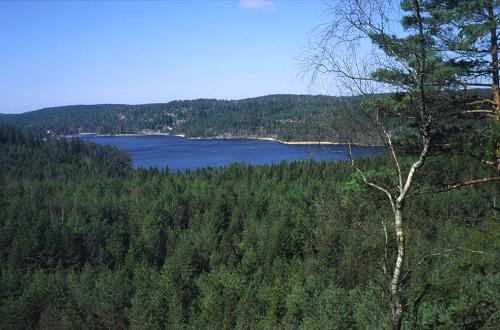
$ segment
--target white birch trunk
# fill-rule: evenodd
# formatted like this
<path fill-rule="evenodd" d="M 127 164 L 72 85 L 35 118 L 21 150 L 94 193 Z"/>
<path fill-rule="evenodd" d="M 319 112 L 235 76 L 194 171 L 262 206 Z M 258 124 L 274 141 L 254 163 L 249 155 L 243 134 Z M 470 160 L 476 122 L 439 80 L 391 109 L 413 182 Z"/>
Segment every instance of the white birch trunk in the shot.
<path fill-rule="evenodd" d="M 404 309 L 403 300 L 401 292 L 401 276 L 405 253 L 405 242 L 402 222 L 403 220 L 403 208 L 401 202 L 396 202 L 394 215 L 395 231 L 397 243 L 397 255 L 392 278 L 390 284 L 390 290 L 392 298 L 392 307 L 393 315 L 392 328 L 395 330 L 400 330 Z"/>

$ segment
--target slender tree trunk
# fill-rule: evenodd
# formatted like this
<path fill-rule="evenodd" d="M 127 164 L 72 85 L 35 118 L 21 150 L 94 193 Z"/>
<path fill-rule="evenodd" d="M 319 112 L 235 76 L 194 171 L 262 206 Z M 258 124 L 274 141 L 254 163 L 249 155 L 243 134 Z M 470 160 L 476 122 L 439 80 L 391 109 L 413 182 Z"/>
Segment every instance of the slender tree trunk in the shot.
<path fill-rule="evenodd" d="M 403 228 L 403 205 L 398 201 L 395 206 L 395 233 L 398 247 L 396 261 L 392 278 L 390 284 L 390 290 L 392 298 L 392 307 L 393 315 L 392 326 L 393 330 L 400 330 L 404 311 L 404 305 L 401 290 L 401 275 L 405 254 L 405 242 Z"/>
<path fill-rule="evenodd" d="M 492 75 L 492 86 L 493 98 L 495 105 L 495 111 L 494 118 L 496 122 L 495 124 L 498 125 L 500 124 L 500 89 L 499 85 L 500 81 L 499 72 L 498 46 L 497 27 L 496 19 L 494 13 L 493 5 L 491 2 L 488 7 L 488 16 L 492 22 L 492 26 L 490 31 L 491 43 L 491 53 Z M 497 170 L 500 170 L 500 142 L 497 140 L 496 147 L 496 156 Z"/>

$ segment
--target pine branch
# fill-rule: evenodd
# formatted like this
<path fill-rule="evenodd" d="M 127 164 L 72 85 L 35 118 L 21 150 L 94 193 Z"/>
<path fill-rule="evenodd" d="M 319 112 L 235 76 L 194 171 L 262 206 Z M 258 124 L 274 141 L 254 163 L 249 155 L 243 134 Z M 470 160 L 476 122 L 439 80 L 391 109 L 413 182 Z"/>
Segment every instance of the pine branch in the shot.
<path fill-rule="evenodd" d="M 500 182 L 500 176 L 495 176 L 497 177 L 487 177 L 480 179 L 476 179 L 462 182 L 454 183 L 450 183 L 445 185 L 444 188 L 438 189 L 428 189 L 420 191 L 418 191 L 411 195 L 427 194 L 431 193 L 430 194 L 442 192 L 447 192 L 453 190 L 458 189 L 462 187 L 472 186 L 485 184 L 493 182 Z"/>

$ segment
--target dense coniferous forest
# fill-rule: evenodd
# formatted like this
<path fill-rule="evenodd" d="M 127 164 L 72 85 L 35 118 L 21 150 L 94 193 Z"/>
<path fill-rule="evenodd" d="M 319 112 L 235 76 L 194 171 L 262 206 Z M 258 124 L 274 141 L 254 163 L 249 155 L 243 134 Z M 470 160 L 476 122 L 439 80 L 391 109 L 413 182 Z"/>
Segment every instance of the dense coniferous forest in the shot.
<path fill-rule="evenodd" d="M 347 98 L 295 95 L 274 95 L 234 101 L 204 99 L 161 104 L 72 106 L 44 109 L 17 115 L 0 115 L 0 329 L 125 329 L 384 329 L 500 329 L 500 231 L 498 199 L 500 190 L 500 83 L 498 47 L 500 11 L 498 0 L 400 0 L 399 25 L 390 31 L 396 23 L 392 1 L 355 1 L 330 2 L 326 26 L 303 60 L 304 70 L 313 77 L 333 78 L 355 96 Z M 306 161 L 263 166 L 236 165 L 173 173 L 166 169 L 132 169 L 130 156 L 117 150 L 66 136 L 81 132 L 158 134 L 182 134 L 194 138 L 272 137 L 282 140 L 323 140 L 383 144 L 384 155 L 335 163 Z M 356 55 L 366 47 L 360 40 L 370 41 L 373 50 L 368 61 Z"/>
<path fill-rule="evenodd" d="M 217 137 L 221 138 L 236 137 L 271 137 L 286 141 L 315 140 L 332 140 L 339 143 L 344 137 L 342 131 L 350 129 L 346 127 L 328 128 L 329 123 L 338 122 L 337 117 L 342 117 L 346 101 L 355 111 L 350 113 L 351 117 L 362 119 L 363 115 L 355 104 L 359 104 L 360 99 L 355 97 L 343 99 L 337 97 L 301 95 L 271 95 L 261 97 L 238 100 L 226 100 L 204 99 L 185 101 L 174 101 L 167 103 L 136 105 L 120 105 L 116 104 L 100 105 L 80 105 L 48 108 L 16 115 L 0 115 L 0 123 L 29 127 L 34 130 L 43 131 L 52 131 L 55 135 L 73 134 L 81 132 L 93 132 L 101 134 L 142 133 L 184 134 L 188 137 Z M 377 143 L 373 137 L 360 131 L 357 135 L 357 143 Z"/>
<path fill-rule="evenodd" d="M 168 329 L 231 328 L 369 329 L 384 328 L 392 316 L 386 306 L 388 297 L 381 268 L 384 251 L 384 234 L 380 224 L 390 211 L 380 195 L 357 184 L 349 163 L 309 162 L 283 163 L 271 166 L 251 166 L 236 164 L 221 169 L 205 169 L 179 174 L 154 169 L 131 170 L 129 157 L 113 148 L 100 146 L 75 139 L 53 139 L 4 125 L 0 130 L 0 329 L 36 328 L 107 328 Z M 498 273 L 499 211 L 490 206 L 498 194 L 498 186 L 469 187 L 436 194 L 422 193 L 409 201 L 408 212 L 412 230 L 408 235 L 413 247 L 407 255 L 413 266 L 403 275 L 409 291 L 416 299 L 409 301 L 404 327 L 426 329 L 491 329 L 499 326 L 500 277 Z M 452 173 L 457 180 L 473 175 L 487 175 L 487 170 L 461 158 L 435 156 L 425 165 L 428 173 L 420 182 L 422 191 L 441 182 Z M 359 161 L 362 170 L 389 171 L 390 162 L 383 156 Z"/>
<path fill-rule="evenodd" d="M 370 120 L 362 106 L 362 97 L 341 97 L 301 95 L 270 95 L 261 97 L 241 100 L 223 100 L 207 99 L 176 101 L 166 103 L 135 105 L 106 104 L 100 105 L 77 105 L 48 108 L 20 114 L 0 114 L 0 124 L 5 124 L 28 128 L 39 133 L 50 131 L 52 135 L 69 135 L 90 132 L 100 134 L 182 134 L 189 138 L 239 138 L 270 137 L 284 141 L 328 141 L 344 143 L 351 142 L 362 144 L 381 144 L 380 137 L 374 133 Z M 403 135 L 408 121 L 396 118 L 386 118 L 386 125 L 394 130 L 395 135 Z M 490 97 L 491 91 L 476 89 L 467 92 L 478 97 Z M 471 125 L 467 121 L 444 123 L 460 129 Z M 462 109 L 459 104 L 446 110 L 451 114 Z M 484 121 L 474 120 L 475 125 L 484 126 Z"/>

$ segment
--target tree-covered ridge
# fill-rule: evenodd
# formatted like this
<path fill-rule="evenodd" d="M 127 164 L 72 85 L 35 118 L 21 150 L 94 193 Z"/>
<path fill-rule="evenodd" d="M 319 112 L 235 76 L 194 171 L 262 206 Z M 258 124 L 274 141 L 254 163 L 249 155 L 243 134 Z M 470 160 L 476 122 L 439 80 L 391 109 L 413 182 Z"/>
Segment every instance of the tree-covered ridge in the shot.
<path fill-rule="evenodd" d="M 204 99 L 153 104 L 135 105 L 106 104 L 102 105 L 80 105 L 48 108 L 16 115 L 0 115 L 0 123 L 29 127 L 36 130 L 45 131 L 50 130 L 57 134 L 72 134 L 80 132 L 94 132 L 102 134 L 137 133 L 148 131 L 175 134 L 184 134 L 189 137 L 273 137 L 284 140 L 332 140 L 337 142 L 342 139 L 341 135 L 328 126 L 341 112 L 340 98 L 317 95 L 270 95 L 261 97 L 239 100 L 226 100 Z M 370 137 L 360 132 L 357 142 L 366 143 L 373 142 Z M 350 102 L 359 103 L 359 98 L 349 98 Z M 359 109 L 353 116 L 362 116 Z"/>
<path fill-rule="evenodd" d="M 1 127 L 0 134 L 0 328 L 142 328 L 161 329 L 238 328 L 243 329 L 268 328 L 315 329 L 384 328 L 391 316 L 385 307 L 388 297 L 382 284 L 381 259 L 384 254 L 384 235 L 379 225 L 389 211 L 379 195 L 358 185 L 348 163 L 300 162 L 270 166 L 233 165 L 222 169 L 204 169 L 181 175 L 155 170 L 132 170 L 118 150 L 72 140 L 41 139 L 16 129 Z M 489 205 L 497 190 L 487 187 L 483 189 L 466 188 L 437 195 L 423 194 L 408 203 L 411 232 L 408 238 L 414 246 L 408 257 L 416 265 L 405 276 L 405 284 L 416 299 L 408 302 L 408 316 L 404 321 L 406 327 L 435 328 L 494 328 L 499 324 L 498 215 Z M 462 176 L 485 174 L 474 163 L 449 157 L 433 159 L 420 188 L 424 189 L 442 181 L 452 172 L 458 181 Z M 360 167 L 382 178 L 389 167 L 387 160 L 381 157 L 361 161 Z"/>
<path fill-rule="evenodd" d="M 0 159 L 2 175 L 10 177 L 23 177 L 37 179 L 51 178 L 57 176 L 66 177 L 73 174 L 76 169 L 83 174 L 108 175 L 122 172 L 130 168 L 131 160 L 129 156 L 112 147 L 86 143 L 78 139 L 57 139 L 32 133 L 25 130 L 21 130 L 8 126 L 0 126 Z"/>

